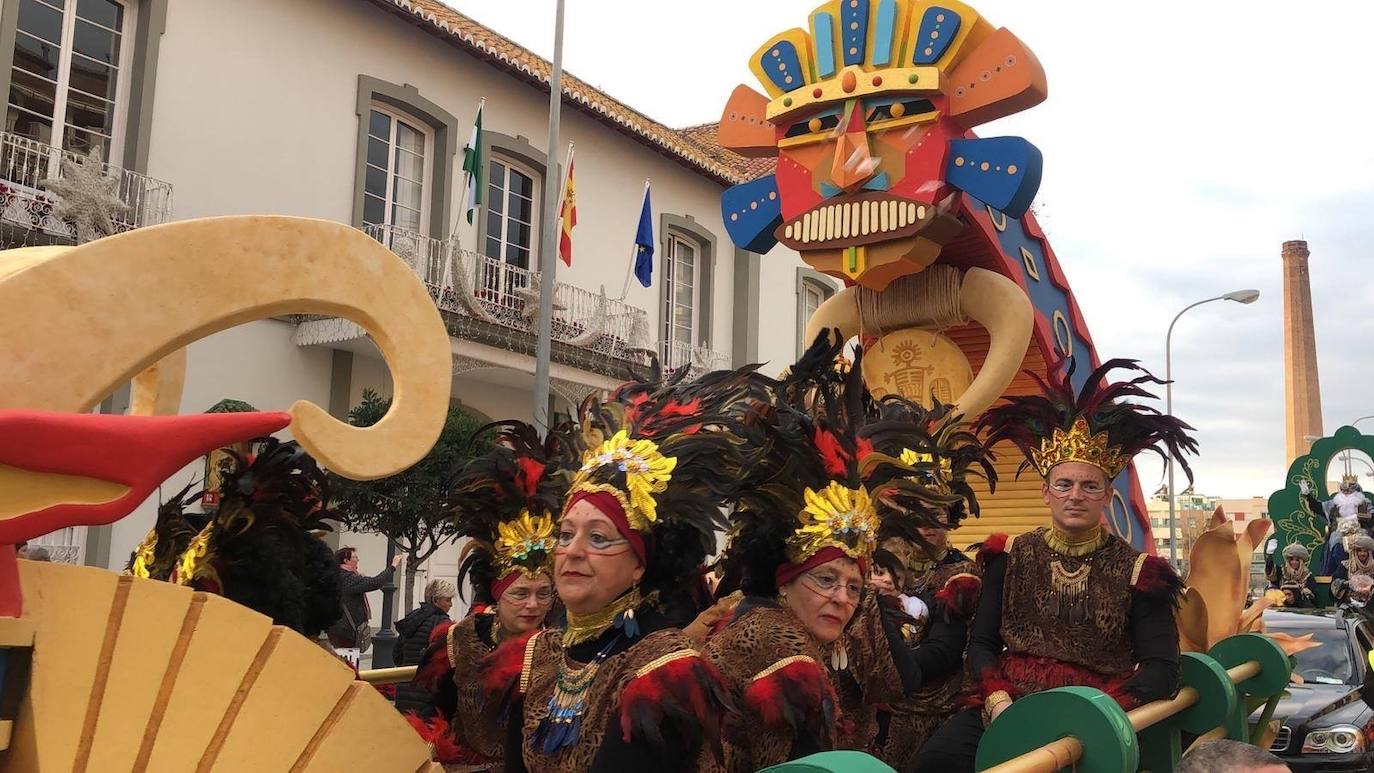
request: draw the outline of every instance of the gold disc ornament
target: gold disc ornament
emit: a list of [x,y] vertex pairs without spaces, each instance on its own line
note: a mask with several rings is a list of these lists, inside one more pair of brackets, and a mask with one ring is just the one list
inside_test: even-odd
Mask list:
[[887,333],[865,350],[862,366],[865,381],[874,397],[880,398],[889,394],[897,394],[930,407],[932,394],[944,403],[951,403],[968,389],[973,379],[972,369],[966,357],[954,342],[937,332],[914,328]]

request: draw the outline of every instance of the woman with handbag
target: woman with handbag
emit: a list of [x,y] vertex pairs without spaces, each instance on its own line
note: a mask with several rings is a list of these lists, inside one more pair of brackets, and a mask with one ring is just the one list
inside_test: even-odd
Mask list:
[[379,590],[390,581],[404,560],[404,556],[398,554],[392,561],[391,566],[374,576],[368,577],[358,573],[359,560],[357,548],[344,547],[335,552],[335,558],[338,563],[342,588],[343,617],[329,630],[330,644],[337,649],[344,648],[358,648],[361,654],[369,649],[372,636],[370,621],[370,606],[365,595],[369,592]]

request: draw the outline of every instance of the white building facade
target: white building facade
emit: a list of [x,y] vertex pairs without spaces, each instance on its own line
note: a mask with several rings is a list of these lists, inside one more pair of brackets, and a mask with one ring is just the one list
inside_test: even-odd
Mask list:
[[[328,219],[363,229],[404,257],[427,284],[449,328],[454,358],[452,399],[485,418],[531,418],[535,339],[528,299],[537,294],[542,180],[562,173],[564,148],[545,149],[548,62],[432,0],[0,0],[0,69],[9,80],[0,155],[0,235],[5,247],[71,242],[71,227],[51,216],[51,200],[38,183],[57,172],[59,161],[98,146],[130,209],[118,219],[121,230],[181,219],[238,214],[281,214]],[[718,148],[709,125],[677,130],[659,124],[572,77],[565,77],[561,135],[574,143],[578,216],[571,267],[557,265],[552,376],[553,414],[568,414],[584,396],[617,383],[652,350],[670,367],[712,368],[764,361],[779,370],[798,354],[803,316],[839,287],[781,246],[765,257],[735,250],[722,224],[719,197],[724,187],[768,171]],[[271,411],[306,398],[342,417],[368,387],[389,395],[390,379],[376,348],[355,327],[332,320],[290,318],[255,322],[192,344],[181,413],[197,413],[228,397]],[[68,560],[119,569],[152,524],[155,501],[112,526],[48,536]],[[463,217],[463,152],[479,101],[484,99],[484,200],[471,225]],[[627,281],[645,179],[652,181],[655,254],[652,286]],[[380,570],[384,548],[378,536],[345,534],[340,539],[363,550],[363,570]],[[445,548],[427,568],[435,577],[456,573],[457,548]],[[105,401],[100,410],[121,411],[128,404],[126,389]],[[176,489],[201,471],[193,466],[168,483]]]

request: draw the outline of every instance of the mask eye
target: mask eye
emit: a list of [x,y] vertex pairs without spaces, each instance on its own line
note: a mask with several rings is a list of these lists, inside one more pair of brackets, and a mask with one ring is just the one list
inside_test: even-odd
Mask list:
[[839,120],[839,114],[830,114],[814,116],[806,120],[795,123],[786,131],[785,136],[789,138],[821,133],[832,130],[838,126]]
[[866,122],[873,123],[926,114],[935,111],[934,104],[930,100],[918,98],[891,102],[870,107],[865,116]]

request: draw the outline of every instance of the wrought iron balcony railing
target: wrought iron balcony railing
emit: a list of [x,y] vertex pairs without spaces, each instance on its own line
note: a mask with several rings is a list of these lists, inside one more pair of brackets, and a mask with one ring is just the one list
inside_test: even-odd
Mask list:
[[[454,240],[439,240],[394,227],[368,225],[362,229],[404,259],[425,283],[440,310],[451,313],[450,328],[465,337],[531,354],[539,294],[539,272],[466,250],[457,250]],[[610,367],[608,359],[642,364],[650,345],[648,319],[646,311],[606,296],[604,287],[597,293],[563,282],[555,283],[552,340],[565,346],[564,355],[573,359],[569,364],[592,368],[613,375],[623,375],[623,369]]]
[[[23,229],[42,232],[60,240],[76,240],[76,231],[71,223],[55,216],[56,194],[44,189],[44,183],[61,175],[62,160],[80,163],[86,160],[76,153],[51,146],[20,135],[0,131],[0,221]],[[116,194],[128,211],[112,215],[115,234],[136,228],[168,222],[172,212],[172,184],[106,163],[102,165],[101,173],[119,181]]]

